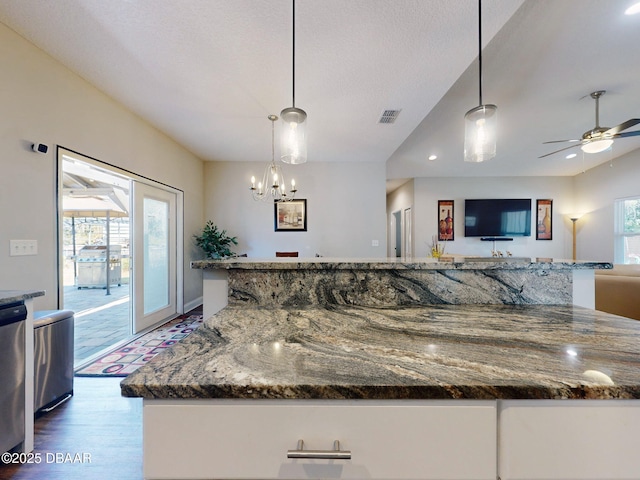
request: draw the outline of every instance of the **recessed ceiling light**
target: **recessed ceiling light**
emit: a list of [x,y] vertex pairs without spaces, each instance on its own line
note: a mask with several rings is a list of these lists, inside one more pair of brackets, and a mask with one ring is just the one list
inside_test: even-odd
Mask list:
[[576,157],[578,155],[575,153],[571,153],[566,156],[566,159],[571,159]]
[[432,156],[431,154],[428,158],[428,160],[432,161],[436,159],[437,159],[437,155],[432,154]]
[[640,13],[640,2],[638,3],[636,3],[628,8],[627,9],[625,12],[626,15],[631,15],[635,14]]

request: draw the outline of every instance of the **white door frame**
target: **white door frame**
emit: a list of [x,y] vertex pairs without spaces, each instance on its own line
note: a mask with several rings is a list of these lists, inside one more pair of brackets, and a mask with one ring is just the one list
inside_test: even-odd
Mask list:
[[[175,318],[178,314],[177,291],[177,279],[178,267],[177,263],[178,239],[178,213],[177,192],[154,184],[133,180],[131,198],[132,206],[132,246],[131,250],[133,315],[133,333],[137,334],[171,318]],[[167,230],[168,249],[165,253],[168,263],[168,274],[166,303],[150,311],[146,311],[147,276],[145,270],[149,252],[145,232],[145,200],[152,200],[167,205]]]
[[[132,182],[137,182],[175,193],[176,197],[176,244],[175,253],[176,263],[175,267],[176,287],[175,291],[176,305],[176,316],[184,312],[184,192],[180,190],[145,177],[124,169],[119,168],[99,160],[58,145],[58,185],[62,186],[62,155],[66,155],[120,175],[130,178]],[[64,213],[62,204],[63,190],[60,186],[58,193],[58,266],[58,306],[63,306],[63,284],[64,284],[62,263],[64,243],[62,239],[63,233],[63,217]],[[130,322],[133,333],[135,301],[132,288],[132,300],[130,304]],[[130,278],[133,283],[134,272],[130,272]]]
[[403,244],[404,248],[402,254],[406,257],[413,257],[413,235],[412,208],[410,207],[404,208],[402,236],[403,234]]
[[[390,240],[389,244],[391,247],[390,257],[400,257],[404,255],[403,234],[402,226],[403,222],[401,209],[394,211],[390,213]],[[397,255],[399,251],[401,255]]]

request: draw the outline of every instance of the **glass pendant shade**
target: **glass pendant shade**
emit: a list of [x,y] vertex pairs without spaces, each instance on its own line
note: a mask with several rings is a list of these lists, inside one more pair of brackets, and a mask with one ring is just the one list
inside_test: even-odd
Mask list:
[[489,104],[485,105],[481,105],[470,110],[465,115],[465,131],[464,154],[464,161],[477,163],[494,158],[496,154],[497,109],[496,105]]
[[307,142],[306,135],[307,115],[305,111],[294,107],[283,109],[280,115],[282,123],[281,144],[281,160],[286,163],[291,164],[301,164],[307,162]]
[[582,145],[581,148],[585,153],[599,153],[606,150],[610,148],[613,143],[613,139],[606,139],[602,140],[592,141]]

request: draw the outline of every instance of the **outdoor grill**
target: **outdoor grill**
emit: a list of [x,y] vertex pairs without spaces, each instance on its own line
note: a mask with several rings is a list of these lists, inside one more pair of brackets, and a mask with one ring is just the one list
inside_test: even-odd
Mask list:
[[78,252],[76,259],[77,267],[77,277],[76,285],[79,289],[85,287],[98,287],[107,288],[107,271],[109,279],[109,285],[121,285],[121,245],[111,245],[109,248],[109,261],[107,262],[107,245],[91,245],[85,246]]

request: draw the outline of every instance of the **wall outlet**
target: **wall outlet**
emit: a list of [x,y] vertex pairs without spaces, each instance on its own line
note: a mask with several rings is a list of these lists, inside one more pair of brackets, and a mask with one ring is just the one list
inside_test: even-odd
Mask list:
[[38,251],[38,247],[37,240],[10,240],[10,256],[37,255]]
[[372,240],[371,245],[371,246],[376,247],[380,246],[379,245],[379,240]]

